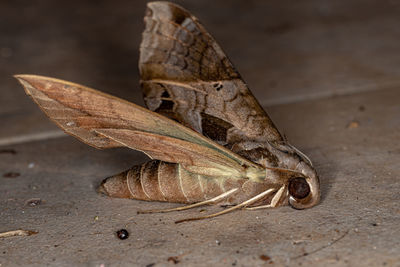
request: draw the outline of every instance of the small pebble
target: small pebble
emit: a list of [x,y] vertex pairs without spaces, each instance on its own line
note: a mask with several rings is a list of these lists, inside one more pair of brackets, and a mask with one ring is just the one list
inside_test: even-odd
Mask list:
[[127,230],[125,229],[120,229],[122,230],[118,230],[116,233],[118,238],[122,240],[124,240],[128,238],[129,236],[129,234]]

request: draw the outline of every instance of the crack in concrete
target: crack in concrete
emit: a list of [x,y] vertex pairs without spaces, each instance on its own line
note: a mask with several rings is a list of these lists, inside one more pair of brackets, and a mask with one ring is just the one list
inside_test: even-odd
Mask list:
[[333,245],[342,239],[348,234],[350,230],[347,230],[346,232],[339,237],[335,239],[327,244],[309,252],[301,253],[303,254],[290,258],[292,260],[307,256],[311,255],[312,254],[316,253],[324,249]]

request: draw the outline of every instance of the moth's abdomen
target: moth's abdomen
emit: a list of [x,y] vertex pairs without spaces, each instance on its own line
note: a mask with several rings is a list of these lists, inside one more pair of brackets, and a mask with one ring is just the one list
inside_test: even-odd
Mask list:
[[180,180],[178,176],[178,164],[173,164],[155,160],[147,162],[139,166],[136,166],[126,172],[126,177],[128,188],[132,198],[143,200],[168,201],[185,202],[186,199],[180,184]]
[[187,171],[179,164],[163,162],[164,161],[153,160],[140,165],[135,166],[124,172],[114,176],[105,179],[98,190],[112,197],[129,198],[151,201],[162,201],[184,203],[194,203],[215,197],[233,188],[240,188],[244,181],[240,180],[226,179],[215,179],[191,173]]

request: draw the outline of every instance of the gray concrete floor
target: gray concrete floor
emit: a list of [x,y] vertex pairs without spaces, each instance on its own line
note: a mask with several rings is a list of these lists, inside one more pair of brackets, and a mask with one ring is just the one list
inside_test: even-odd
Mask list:
[[[81,83],[138,103],[142,103],[138,82],[137,60],[145,1],[98,1],[95,6],[88,2],[48,1],[0,1],[0,162],[0,232],[21,229],[38,231],[36,235],[0,239],[0,266],[26,265],[145,266],[176,265],[170,258],[175,256],[181,266],[259,266],[273,264],[277,266],[400,266],[400,181],[400,16],[400,5],[393,1],[239,1],[177,1],[196,14],[225,50],[279,128],[288,139],[312,159],[320,175],[322,191],[322,203],[311,209],[299,211],[287,207],[265,211],[239,211],[209,220],[174,225],[174,219],[199,215],[201,208],[177,214],[136,215],[136,210],[175,206],[171,204],[107,198],[96,193],[95,189],[102,179],[146,160],[145,155],[125,149],[96,150],[62,134],[27,97],[11,75],[17,73],[30,73],[51,76]],[[118,240],[114,232],[125,227],[130,233],[128,240]],[[42,204],[32,207],[25,203],[31,198],[41,198]],[[207,207],[208,213],[220,207]]]

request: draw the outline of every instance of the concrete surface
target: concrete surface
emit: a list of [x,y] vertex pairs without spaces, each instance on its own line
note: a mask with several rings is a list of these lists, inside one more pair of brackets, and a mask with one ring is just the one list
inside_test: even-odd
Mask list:
[[[22,89],[10,76],[16,73],[34,73],[75,81],[142,104],[138,84],[137,60],[145,1],[99,1],[95,6],[88,2],[48,1],[0,1],[0,148],[0,232],[23,229],[39,231],[36,235],[0,239],[0,266],[28,265],[141,266],[211,266],[301,266],[400,266],[400,211],[399,207],[400,175],[400,29],[400,4],[394,1],[300,1],[177,1],[197,15],[225,50],[279,128],[294,144],[311,158],[320,174],[323,198],[321,204],[309,210],[297,211],[288,207],[267,211],[239,211],[209,220],[175,225],[174,219],[203,214],[202,209],[170,214],[136,215],[138,209],[170,207],[175,205],[108,198],[97,194],[95,188],[103,178],[146,160],[144,155],[127,149],[95,150],[70,137],[62,137],[59,132],[24,94]],[[124,227],[131,234],[127,240],[119,240],[114,233]],[[26,205],[31,198],[40,198],[43,202],[36,206]],[[220,207],[206,207],[208,213]]]

